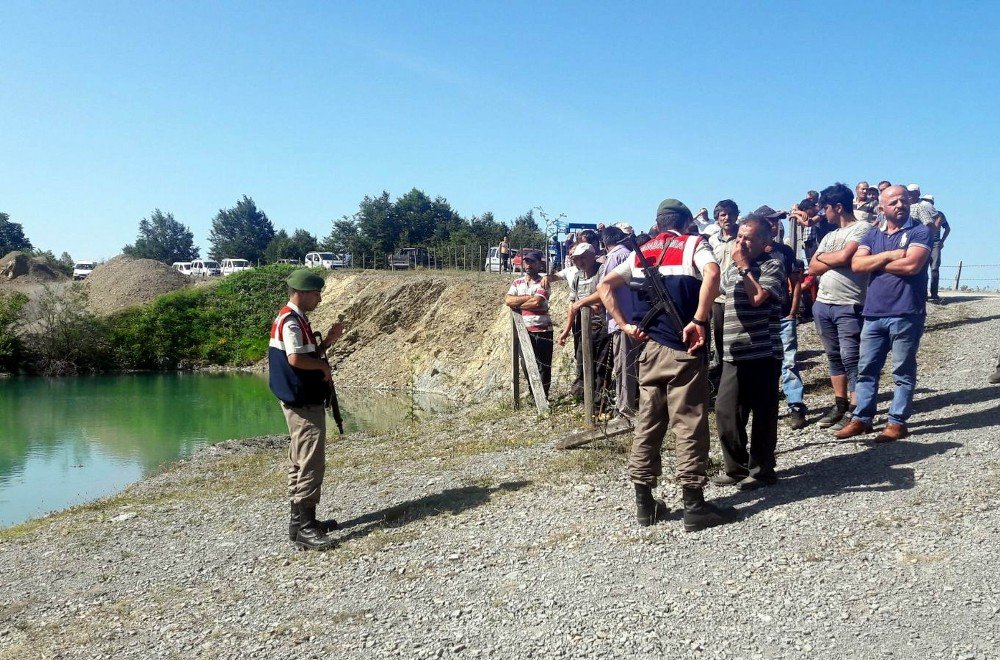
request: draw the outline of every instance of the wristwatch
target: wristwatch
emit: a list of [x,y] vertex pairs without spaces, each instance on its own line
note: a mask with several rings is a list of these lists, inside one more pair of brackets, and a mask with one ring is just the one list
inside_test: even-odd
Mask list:
[[709,327],[709,321],[707,320],[703,321],[696,318],[692,318],[692,321],[695,325],[706,328]]

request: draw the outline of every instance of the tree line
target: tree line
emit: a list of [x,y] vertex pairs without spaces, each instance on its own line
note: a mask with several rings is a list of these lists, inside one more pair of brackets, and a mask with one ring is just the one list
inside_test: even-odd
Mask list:
[[[310,251],[321,250],[339,253],[386,255],[405,247],[446,248],[450,246],[497,245],[506,235],[513,247],[525,246],[543,247],[546,239],[538,224],[535,210],[529,210],[508,222],[498,221],[490,211],[467,219],[456,212],[443,196],[432,197],[415,188],[393,200],[388,192],[363,198],[356,213],[332,220],[329,234],[322,239],[304,229],[276,230],[268,215],[246,194],[232,207],[219,210],[213,219],[208,239],[211,259],[243,258],[255,263],[273,263],[281,259],[302,259]],[[139,220],[137,239],[122,248],[123,253],[132,257],[153,259],[167,263],[199,259],[201,252],[189,227],[158,207],[149,216]],[[57,259],[51,252],[34,251],[20,224],[11,222],[7,214],[0,212],[0,254],[21,250],[44,256],[66,273],[72,273],[73,261],[67,252]]]
[[[253,199],[245,195],[233,207],[220,210],[213,219],[209,238],[209,256],[214,259],[243,258],[255,262],[273,263],[281,259],[303,259],[308,252],[319,250],[341,253],[382,255],[395,252],[404,247],[445,247],[453,245],[496,245],[507,235],[512,246],[541,246],[545,244],[545,234],[539,229],[534,210],[529,210],[509,223],[496,220],[491,212],[467,218],[457,213],[443,197],[432,198],[422,191],[415,188],[394,200],[386,190],[376,196],[367,196],[361,201],[357,212],[332,221],[329,235],[321,239],[304,229],[276,230],[266,213],[257,207]],[[175,219],[171,213],[156,209],[149,217],[140,220],[137,241],[124,247],[123,252],[130,256],[154,259],[168,263],[198,259],[200,251],[189,228]]]

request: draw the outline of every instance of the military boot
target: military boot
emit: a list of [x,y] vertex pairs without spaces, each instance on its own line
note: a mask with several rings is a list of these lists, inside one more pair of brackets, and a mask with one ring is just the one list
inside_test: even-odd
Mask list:
[[[298,504],[300,516],[300,526],[294,542],[299,549],[306,550],[327,550],[333,546],[334,540],[328,537],[324,528],[324,524],[315,519],[315,504]],[[336,526],[336,521],[325,521],[326,524],[332,522]]]
[[302,523],[299,505],[295,503],[290,503],[290,510],[289,529],[288,529],[290,541],[295,542],[297,534]]
[[639,525],[644,527],[652,525],[661,520],[665,519],[668,512],[668,508],[664,502],[653,497],[652,491],[651,487],[641,484],[634,484],[637,509],[637,517]]
[[719,507],[705,501],[703,495],[703,488],[695,486],[684,486],[683,491],[683,501],[684,509],[683,518],[685,531],[690,532],[703,530],[711,527],[736,521],[739,516],[737,511],[731,507]]

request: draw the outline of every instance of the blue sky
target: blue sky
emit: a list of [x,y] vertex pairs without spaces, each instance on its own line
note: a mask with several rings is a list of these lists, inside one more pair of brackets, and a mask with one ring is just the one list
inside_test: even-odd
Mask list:
[[191,227],[204,250],[213,214],[248,193],[280,229],[302,227],[323,237],[334,219],[354,212],[363,196],[387,190],[396,197],[413,187],[445,197],[465,216],[491,211],[504,220],[537,206],[577,221],[625,220],[646,227],[663,197],[679,197],[694,209],[730,196],[746,211],[765,203],[780,209],[835,181],[916,181],[935,196],[955,229],[943,262],[999,263],[985,225],[998,217],[988,195],[1000,166],[996,35],[1000,30],[1000,3],[537,3],[350,2],[338,3],[7,3],[0,4],[0,208],[22,224],[35,246],[84,258],[110,258],[135,237],[138,221],[158,207]]

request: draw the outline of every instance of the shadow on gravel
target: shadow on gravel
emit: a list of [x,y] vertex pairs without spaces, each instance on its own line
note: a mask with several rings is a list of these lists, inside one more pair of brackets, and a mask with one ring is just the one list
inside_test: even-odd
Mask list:
[[455,514],[471,509],[489,502],[492,495],[503,492],[514,492],[531,484],[529,480],[502,483],[494,487],[471,486],[448,489],[441,492],[405,502],[351,519],[340,522],[340,529],[348,532],[336,538],[339,543],[366,536],[378,528],[391,528],[403,526],[408,523],[446,513]]
[[792,467],[778,472],[779,481],[776,486],[750,492],[738,492],[713,500],[720,505],[748,505],[740,509],[744,519],[776,506],[818,497],[863,492],[884,492],[909,489],[914,486],[914,470],[909,465],[962,446],[955,442],[922,443],[918,440],[879,445],[867,444],[857,453],[828,457],[817,462]]
[[935,323],[930,324],[925,328],[925,332],[947,330],[962,326],[966,326],[1000,319],[1000,314],[988,316],[964,318],[954,320]]

